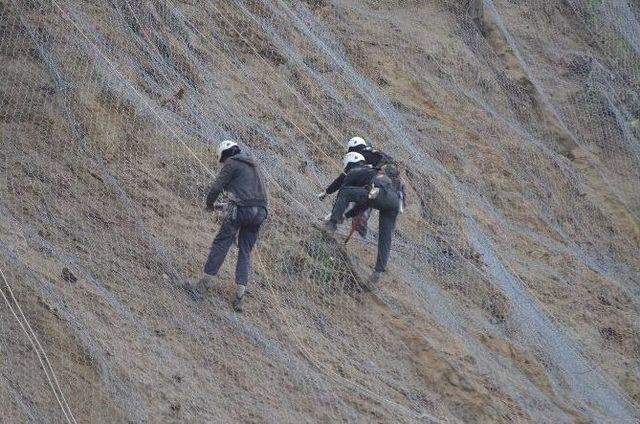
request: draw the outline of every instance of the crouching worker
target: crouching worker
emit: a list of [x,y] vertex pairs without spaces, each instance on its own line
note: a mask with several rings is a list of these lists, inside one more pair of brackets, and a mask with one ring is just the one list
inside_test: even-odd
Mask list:
[[[366,164],[376,169],[380,169],[386,164],[394,163],[393,158],[385,153],[374,149],[368,145],[366,141],[360,137],[352,137],[347,144],[347,154],[345,157],[344,170],[323,192],[318,194],[318,199],[323,200],[329,195],[334,193],[340,189],[344,183],[347,174],[356,164],[353,162],[346,162],[347,158],[351,157],[350,153],[357,153],[363,162],[358,165]],[[361,223],[356,227],[359,234],[365,239],[367,235],[367,224],[370,214],[370,209],[364,209]]]
[[390,253],[392,237],[395,228],[397,216],[404,209],[404,188],[400,180],[397,168],[393,165],[386,165],[379,171],[364,164],[353,168],[348,172],[334,204],[330,220],[325,223],[325,230],[330,233],[336,232],[337,225],[342,219],[349,204],[353,202],[355,206],[347,212],[347,217],[353,217],[367,208],[378,209],[379,215],[378,248],[376,263],[374,270],[365,289],[372,290],[379,281],[381,273],[386,271],[388,261]]
[[262,176],[254,159],[240,149],[236,142],[226,140],[220,143],[217,150],[218,161],[223,164],[220,172],[210,189],[206,201],[206,211],[213,211],[215,202],[223,191],[227,192],[231,203],[212,244],[208,258],[204,266],[204,276],[198,283],[195,289],[200,295],[204,294],[218,273],[233,242],[238,236],[238,256],[235,273],[235,279],[237,286],[237,292],[232,306],[238,313],[242,311],[243,298],[248,281],[251,267],[251,252],[258,238],[261,225],[267,217],[267,196]]
[[[358,153],[363,162],[363,163],[359,165],[365,164],[377,169],[381,169],[386,164],[394,163],[394,160],[388,155],[380,151],[372,149],[362,137],[352,137],[347,144],[347,155],[345,158],[350,157],[348,153]],[[347,174],[355,164],[352,162],[345,162],[343,172],[328,186],[326,190],[317,195],[320,200],[324,200],[329,195],[339,190],[344,183],[344,180]]]

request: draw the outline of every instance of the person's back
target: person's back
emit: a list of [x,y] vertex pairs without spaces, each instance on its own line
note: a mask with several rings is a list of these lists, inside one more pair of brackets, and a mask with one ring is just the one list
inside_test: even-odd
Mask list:
[[367,289],[371,289],[378,283],[381,273],[386,271],[391,248],[392,236],[395,228],[397,216],[401,212],[404,199],[404,189],[397,168],[391,165],[387,165],[380,171],[365,165],[359,165],[348,172],[334,204],[330,218],[324,225],[323,229],[330,234],[336,231],[337,223],[342,219],[349,204],[354,203],[354,207],[347,213],[346,217],[353,217],[368,208],[378,209],[379,213],[378,252],[374,271],[369,280]]
[[392,157],[385,153],[368,146],[359,146],[359,147],[350,151],[358,152],[363,155],[367,164],[372,166],[373,168],[380,169],[385,165],[395,163],[394,159]]
[[207,201],[207,206],[211,206],[222,191],[226,191],[231,199],[237,206],[244,207],[252,206],[267,207],[267,196],[261,173],[255,161],[251,156],[244,152],[240,152],[225,160],[221,171],[218,178],[210,190]]
[[404,186],[401,180],[398,169],[392,165],[384,165],[382,171],[372,181],[372,186],[378,188],[379,196],[377,209],[383,208],[386,209],[396,209],[402,212],[404,207],[405,197]]
[[378,173],[378,171],[370,166],[362,164],[354,167],[346,174],[342,187],[366,187],[370,185],[372,180]]
[[211,187],[206,200],[207,210],[215,210],[214,204],[223,191],[227,193],[232,204],[222,222],[218,232],[213,242],[206,262],[204,266],[204,277],[198,282],[197,287],[189,287],[190,290],[198,292],[202,295],[218,273],[234,240],[238,239],[238,257],[235,276],[237,287],[236,297],[233,303],[235,311],[242,311],[242,301],[249,278],[251,263],[251,252],[257,240],[262,223],[267,217],[267,195],[264,183],[258,166],[252,157],[241,151],[237,143],[226,139],[218,145],[218,159],[223,165],[221,170]]

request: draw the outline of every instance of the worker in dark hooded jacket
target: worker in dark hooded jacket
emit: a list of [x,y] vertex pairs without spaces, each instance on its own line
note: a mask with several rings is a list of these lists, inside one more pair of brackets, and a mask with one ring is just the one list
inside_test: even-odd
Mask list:
[[227,214],[223,219],[219,230],[212,244],[208,258],[204,266],[204,276],[198,283],[195,289],[202,295],[218,273],[232,243],[238,236],[238,256],[235,273],[237,288],[236,296],[233,302],[233,306],[236,311],[242,311],[243,298],[249,278],[251,263],[251,252],[258,238],[261,225],[267,217],[267,196],[262,176],[254,159],[247,154],[241,151],[239,146],[233,141],[226,140],[219,144],[217,151],[218,160],[223,164],[221,171],[210,188],[206,201],[206,208],[209,212],[214,210],[216,201],[223,191],[227,193],[230,203]]

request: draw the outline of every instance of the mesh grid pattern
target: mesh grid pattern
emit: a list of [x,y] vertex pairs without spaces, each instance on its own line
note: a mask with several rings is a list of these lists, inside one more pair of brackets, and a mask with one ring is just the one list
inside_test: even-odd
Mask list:
[[[2,302],[0,312],[0,406],[8,422],[360,422],[595,421],[634,422],[640,418],[640,271],[640,188],[639,10],[631,2],[599,0],[557,2],[492,0],[459,2],[289,1],[179,2],[166,0],[94,2],[11,0],[0,4],[0,176],[0,258]],[[371,218],[369,240],[354,238],[345,249],[310,226],[330,208],[314,196],[339,172],[345,141],[359,134],[399,160],[410,203],[396,230],[390,268],[376,294],[361,294],[357,288],[375,258],[377,217]],[[270,213],[254,255],[253,276],[244,315],[233,314],[229,306],[235,253],[231,252],[216,285],[202,302],[195,302],[179,287],[197,278],[221,216],[204,214],[204,197],[218,166],[213,159],[218,140],[237,139],[261,164],[269,181]]]

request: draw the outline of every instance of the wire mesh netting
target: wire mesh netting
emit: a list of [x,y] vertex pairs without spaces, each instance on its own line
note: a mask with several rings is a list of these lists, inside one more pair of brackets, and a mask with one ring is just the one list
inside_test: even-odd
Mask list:
[[[640,7],[622,0],[377,2],[340,0],[199,2],[159,0],[94,2],[11,0],[0,3],[0,130],[1,144],[0,249],[0,404],[3,422],[446,422],[450,421],[635,422],[640,418],[640,212]],[[341,170],[346,140],[358,134],[399,161],[409,203],[395,230],[390,268],[375,294],[363,294],[357,289],[376,257],[377,216],[371,218],[368,239],[354,237],[346,247],[312,227],[331,206],[315,197]],[[270,213],[257,244],[245,313],[238,315],[228,305],[233,293],[234,251],[203,301],[195,301],[180,287],[198,278],[221,217],[203,212],[206,192],[219,167],[214,158],[218,141],[232,138],[259,161],[269,185]]]

